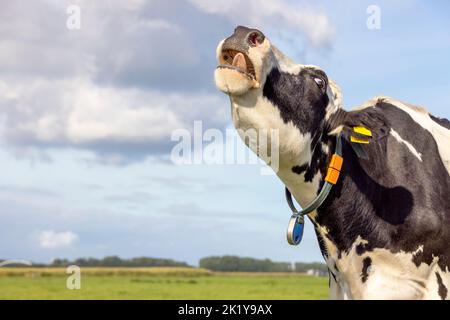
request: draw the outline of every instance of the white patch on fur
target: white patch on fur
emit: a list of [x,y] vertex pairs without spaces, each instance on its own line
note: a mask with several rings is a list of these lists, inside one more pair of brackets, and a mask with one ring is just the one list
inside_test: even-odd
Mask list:
[[[444,285],[448,288],[450,287],[450,275],[447,269],[444,273],[438,266],[439,259],[435,256],[431,265],[423,263],[417,267],[413,261],[414,255],[424,249],[422,245],[414,252],[403,252],[393,253],[388,250],[379,248],[365,252],[361,255],[356,254],[356,247],[360,244],[368,244],[367,240],[358,237],[348,252],[341,252],[341,257],[338,259],[338,253],[335,247],[330,241],[325,238],[325,244],[329,253],[327,263],[331,270],[337,273],[337,283],[330,287],[330,296],[342,299],[346,297],[352,299],[441,299],[438,293],[438,285],[436,277],[436,272],[440,274]],[[362,282],[361,275],[363,267],[363,260],[368,257],[371,259],[371,268],[366,281]],[[338,270],[333,269],[335,263]]]
[[405,145],[416,158],[420,161],[422,161],[422,154],[417,151],[413,145],[409,142],[405,140],[400,136],[398,132],[391,128],[390,133],[398,142]]
[[272,59],[266,59],[271,51],[271,45],[270,41],[266,38],[263,43],[255,47],[250,47],[248,51],[248,56],[252,63],[255,69],[256,79],[258,83],[258,88],[263,87],[264,85],[267,73],[272,67]]
[[305,65],[296,63],[290,58],[280,51],[277,47],[272,45],[272,52],[274,56],[277,65],[280,71],[286,73],[294,75],[298,75],[301,71],[302,70],[306,68],[324,71],[321,68],[315,65]]
[[299,74],[302,69],[303,69],[304,65],[298,64],[297,64],[292,60],[284,54],[276,47],[272,45],[272,50],[275,60],[277,63],[280,70],[280,71],[291,74],[295,75]]
[[335,136],[342,132],[343,128],[343,125],[340,125],[338,126],[334,129],[327,134],[329,135],[333,135]]
[[329,154],[330,150],[329,146],[326,144],[322,142],[321,144],[323,152],[327,154]]
[[333,81],[334,80],[329,79],[329,85],[328,83],[327,93],[329,100],[328,107],[327,105],[325,119],[328,120],[331,116],[333,114],[339,110],[342,106],[342,102],[343,100],[341,91],[337,84]]
[[355,106],[350,109],[353,111],[362,110],[367,108],[374,107],[379,101],[383,99],[381,96],[376,96],[366,101],[362,104],[361,105]]
[[340,88],[334,80],[330,79],[329,80],[329,85],[333,94],[332,98],[334,102],[334,104],[340,108],[342,108],[343,102],[343,95]]

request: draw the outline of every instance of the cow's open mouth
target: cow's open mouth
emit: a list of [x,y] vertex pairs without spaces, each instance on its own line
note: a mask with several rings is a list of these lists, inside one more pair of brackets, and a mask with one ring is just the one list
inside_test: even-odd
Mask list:
[[227,50],[223,50],[220,57],[220,64],[217,68],[225,68],[234,70],[240,73],[253,80],[256,80],[256,75],[254,65],[246,54],[236,50],[229,49]]

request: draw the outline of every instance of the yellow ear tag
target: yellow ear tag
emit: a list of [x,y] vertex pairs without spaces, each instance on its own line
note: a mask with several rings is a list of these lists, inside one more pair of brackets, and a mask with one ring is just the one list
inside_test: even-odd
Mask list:
[[350,141],[354,143],[365,144],[369,144],[369,140],[356,138],[356,137],[351,136],[350,139]]
[[370,137],[372,137],[372,133],[371,130],[368,129],[364,127],[360,126],[357,126],[353,128],[354,132],[356,132],[356,133]]

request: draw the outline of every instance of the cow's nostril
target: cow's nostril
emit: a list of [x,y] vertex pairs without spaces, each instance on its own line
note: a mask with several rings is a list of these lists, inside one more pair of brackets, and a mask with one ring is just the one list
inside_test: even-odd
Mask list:
[[247,39],[250,45],[255,46],[260,44],[264,41],[264,37],[261,33],[254,31],[249,34]]

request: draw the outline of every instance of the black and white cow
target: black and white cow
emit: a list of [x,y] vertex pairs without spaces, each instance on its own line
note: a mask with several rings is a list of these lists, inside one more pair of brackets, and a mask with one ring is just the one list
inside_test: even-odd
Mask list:
[[279,169],[277,174],[301,205],[306,206],[315,198],[322,185],[330,158],[335,148],[337,134],[345,135],[355,126],[365,126],[373,132],[371,143],[363,147],[367,158],[358,157],[350,141],[343,139],[343,154],[344,162],[339,179],[324,203],[309,216],[314,225],[322,253],[329,268],[331,297],[339,299],[446,299],[450,297],[450,146],[450,121],[432,116],[423,109],[386,97],[376,97],[353,111],[343,111],[340,89],[323,71],[314,66],[296,64],[284,55],[258,30],[239,26],[231,36],[221,42],[217,48],[218,67],[215,72],[215,81],[218,88],[230,97],[233,123],[237,129],[277,129],[279,133]]

